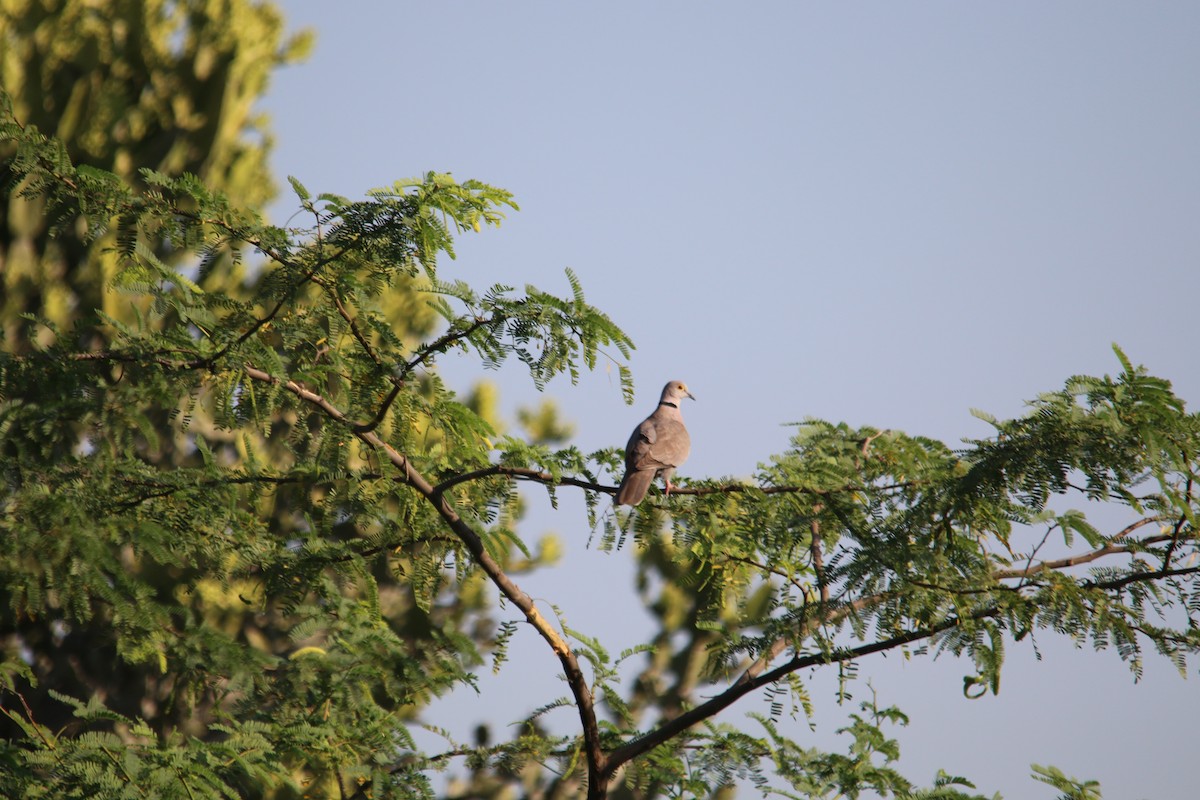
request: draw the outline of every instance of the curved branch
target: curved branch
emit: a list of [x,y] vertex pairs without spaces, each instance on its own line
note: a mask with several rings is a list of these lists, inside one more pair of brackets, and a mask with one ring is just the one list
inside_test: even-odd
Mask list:
[[403,379],[411,372],[439,353],[443,353],[452,345],[460,340],[468,338],[477,330],[495,321],[495,317],[476,317],[471,325],[465,328],[457,329],[452,328],[436,340],[421,348],[415,357],[409,361],[404,363],[399,372],[398,378]]
[[[954,618],[932,626],[923,628],[885,640],[833,652],[794,657],[774,669],[756,674],[748,669],[727,689],[704,703],[668,721],[656,729],[625,744],[610,753],[606,768],[611,773],[625,763],[670,740],[695,724],[715,715],[749,693],[807,667],[850,661],[868,655],[889,650],[931,637],[962,624],[962,619]],[[996,615],[1000,610],[992,608],[982,610],[968,619],[975,620]]]
[[447,525],[467,548],[476,562],[503,595],[519,609],[559,659],[569,686],[575,698],[583,729],[589,767],[589,795],[602,796],[609,772],[606,768],[607,758],[602,747],[592,694],[577,659],[567,643],[540,613],[533,601],[503,570],[487,551],[480,536],[457,514],[444,496],[444,488],[435,487],[413,467],[408,458],[390,446],[371,430],[357,430],[344,413],[323,397],[294,381],[277,378],[247,363],[244,372],[254,380],[283,387],[305,401],[319,408],[331,419],[349,426],[355,436],[374,449],[384,452],[393,465],[402,473],[404,482],[417,490],[435,509]]
[[[235,347],[242,345],[268,323],[273,320],[291,299],[296,291],[309,281],[327,264],[331,262],[332,258],[324,258],[319,260],[296,284],[291,287],[288,294],[280,298],[274,307],[264,316],[258,319],[234,341],[219,350],[206,360],[206,365],[212,365],[227,354]],[[284,260],[275,257],[281,263],[288,263]]]
[[372,431],[381,424],[388,411],[395,400],[404,384],[398,379],[392,379],[393,387],[378,409],[370,422],[365,424],[358,424],[351,426],[354,433],[363,433]]
[[[1178,543],[1183,527],[1189,516],[1187,513],[1181,513],[1173,528],[1172,540],[1163,559],[1163,566],[1165,570],[1168,567],[1171,561]],[[1191,501],[1194,482],[1193,476],[1189,474],[1184,491],[1184,496]]]
[[1132,573],[1107,581],[1087,581],[1081,584],[1082,588],[1107,590],[1112,589],[1118,589],[1131,584],[1152,582],[1164,578],[1200,574],[1200,566],[1186,568],[1168,569]]
[[501,465],[492,465],[477,470],[453,476],[438,484],[436,490],[443,492],[461,483],[494,476],[506,476],[547,485],[569,485],[597,492],[614,494],[617,488],[603,485],[590,481],[568,476],[555,476],[550,473],[530,468],[512,467]]
[[1027,578],[1047,570],[1058,570],[1091,562],[1108,555],[1140,551],[1145,546],[1172,540],[1173,535],[1167,534],[1138,539],[1131,545],[1115,543],[1125,538],[1134,531],[1148,524],[1161,521],[1161,517],[1146,517],[1128,526],[1111,539],[1109,544],[1087,553],[1049,561],[1043,561],[1023,569],[998,570],[991,575],[996,581],[1018,578]]
[[[797,635],[779,638],[724,691],[707,701],[617,748],[609,754],[607,768],[611,773],[630,760],[668,741],[692,726],[717,714],[750,692],[779,680],[792,672],[812,666],[848,661],[926,639],[962,624],[964,620],[978,621],[1001,613],[1000,606],[989,606],[965,617],[953,617],[936,624],[880,641],[826,653],[793,657],[774,669],[767,669],[777,657],[816,626],[836,623],[849,615],[871,607],[895,596],[895,592],[885,592],[859,598],[849,603],[826,609],[824,613],[803,623]],[[1026,570],[1010,570],[993,573],[995,579],[1023,577],[1048,570],[1060,570],[1110,555],[1135,551],[1146,545],[1169,541],[1173,538],[1170,533],[1139,540],[1131,545],[1110,545],[1076,557],[1040,563]],[[1084,588],[1105,591],[1119,589],[1131,584],[1155,581],[1167,577],[1200,574],[1200,565],[1195,567],[1134,573],[1105,581],[1087,581],[1080,584]],[[1128,526],[1113,537],[1114,543],[1157,519],[1145,518]],[[1019,602],[1032,603],[1033,599],[1022,598]]]

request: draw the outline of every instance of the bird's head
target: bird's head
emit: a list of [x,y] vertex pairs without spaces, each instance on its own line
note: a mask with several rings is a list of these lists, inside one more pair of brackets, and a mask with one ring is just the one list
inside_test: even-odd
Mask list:
[[674,380],[667,383],[663,390],[659,403],[669,403],[678,407],[679,401],[686,397],[694,400],[696,399],[690,392],[686,384],[682,381]]

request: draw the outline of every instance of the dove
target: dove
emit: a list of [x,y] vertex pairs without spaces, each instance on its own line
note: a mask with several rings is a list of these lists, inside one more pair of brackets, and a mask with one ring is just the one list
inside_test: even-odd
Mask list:
[[678,403],[685,397],[696,400],[682,381],[671,381],[664,387],[657,409],[633,431],[626,448],[626,473],[617,491],[615,504],[635,506],[642,501],[655,478],[661,474],[664,480],[668,497],[673,487],[670,480],[676,468],[686,460],[690,452],[690,438],[682,419]]

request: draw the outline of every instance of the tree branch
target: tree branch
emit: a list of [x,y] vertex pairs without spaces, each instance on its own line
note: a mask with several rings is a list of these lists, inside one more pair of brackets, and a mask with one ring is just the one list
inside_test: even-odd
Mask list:
[[[833,652],[794,657],[777,668],[755,675],[748,669],[725,691],[696,707],[666,722],[656,729],[625,744],[610,753],[607,766],[610,773],[632,759],[670,740],[695,724],[713,716],[729,706],[745,695],[806,667],[850,661],[868,655],[888,650],[928,638],[962,624],[962,619],[954,618],[932,626],[923,628],[885,640]],[[999,609],[983,609],[969,618],[973,620],[995,615]]]
[[353,335],[370,359],[378,366],[382,366],[382,360],[362,332],[356,320],[350,313],[333,287],[323,280],[314,276],[310,279],[323,289],[330,298],[339,314],[347,323]]
[[1200,565],[1186,568],[1158,570],[1130,573],[1108,581],[1086,581],[1081,584],[1082,588],[1107,590],[1118,589],[1131,584],[1151,582],[1164,578],[1188,575],[1200,574]]
[[[829,654],[797,655],[778,667],[768,670],[769,665],[796,640],[805,636],[815,627],[838,622],[850,614],[872,607],[894,596],[896,592],[885,592],[859,598],[849,603],[831,608],[824,604],[825,613],[804,623],[794,636],[780,637],[722,693],[614,750],[609,755],[607,767],[611,773],[628,761],[668,741],[692,726],[717,714],[747,694],[806,667],[848,661],[926,639],[962,624],[964,617],[956,617],[891,638],[853,648],[844,648]],[[1134,551],[1144,546],[1172,540],[1171,533],[1139,540],[1131,545],[1111,544],[1080,556],[1043,562],[1023,570],[1004,570],[992,574],[996,580],[1027,577],[1048,570],[1058,570],[1093,561],[1108,555]],[[1106,590],[1118,589],[1133,583],[1153,581],[1166,577],[1200,573],[1200,565],[1191,568],[1134,573],[1107,581],[1087,581],[1080,584],[1084,588]],[[1113,537],[1114,542],[1125,538],[1144,525],[1156,522],[1158,518],[1145,518],[1128,526]],[[989,606],[965,617],[974,621],[1000,614],[999,606]],[[1033,602],[1021,597],[1021,602]]]
[[[1173,528],[1171,543],[1163,559],[1163,568],[1168,569],[1175,550],[1178,544],[1180,534],[1183,526],[1188,518],[1188,513],[1181,513]],[[1187,479],[1184,492],[1184,496],[1190,501],[1192,497],[1193,483],[1193,478],[1190,474]]]
[[352,431],[356,433],[362,433],[373,431],[383,420],[404,384],[400,379],[392,378],[393,387],[378,409],[370,422],[365,424],[357,424],[352,427]]
[[1058,570],[1091,562],[1108,555],[1138,551],[1145,546],[1171,540],[1173,535],[1160,535],[1137,540],[1133,545],[1115,544],[1134,531],[1148,524],[1161,521],[1161,517],[1146,517],[1128,526],[1111,539],[1109,544],[1087,553],[1049,561],[1043,561],[1023,569],[998,570],[991,575],[996,581],[1018,578],[1027,578],[1047,570]]
[[[825,573],[820,534],[820,521],[818,517],[823,507],[823,503],[817,503],[813,510],[813,517],[810,523],[810,533],[811,537],[810,548],[812,564],[821,602],[827,604],[829,600],[829,589]],[[864,452],[868,445],[864,444]]]
[[448,330],[445,334],[421,349],[414,358],[404,364],[398,377],[402,379],[419,366],[425,363],[434,356],[447,350],[451,345],[460,340],[467,338],[477,330],[495,321],[495,317],[476,317],[471,325],[466,328]]
[[[548,485],[569,485],[600,493],[615,494],[617,487],[569,476],[555,476],[547,472],[529,468],[494,465],[454,476],[438,485],[445,490],[460,483],[498,475],[503,475]],[[862,491],[861,486],[850,484],[832,489],[820,489],[804,486],[756,486],[745,482],[714,486],[685,488],[672,486],[671,495],[707,496],[705,495],[757,492],[765,495],[788,494],[810,494],[816,496],[825,496],[847,492]],[[879,491],[892,491],[918,485],[910,481],[875,487]]]
[[603,485],[587,480],[565,476],[557,477],[549,473],[530,468],[491,465],[477,470],[453,476],[438,484],[436,490],[443,492],[456,485],[466,482],[494,476],[506,476],[547,485],[569,485],[597,492],[615,494],[617,487]]
[[577,659],[567,643],[539,612],[531,597],[512,581],[487,551],[480,536],[458,515],[444,496],[445,488],[435,487],[413,467],[408,458],[394,449],[371,430],[357,430],[344,414],[325,398],[294,381],[277,378],[247,363],[243,370],[254,380],[283,387],[305,401],[319,408],[330,418],[349,426],[354,435],[372,448],[383,452],[403,476],[403,482],[415,488],[435,509],[447,525],[467,548],[476,562],[503,595],[523,613],[527,621],[541,636],[558,658],[576,702],[582,725],[589,770],[589,796],[602,796],[610,771],[606,770],[607,758],[602,748],[592,693]]

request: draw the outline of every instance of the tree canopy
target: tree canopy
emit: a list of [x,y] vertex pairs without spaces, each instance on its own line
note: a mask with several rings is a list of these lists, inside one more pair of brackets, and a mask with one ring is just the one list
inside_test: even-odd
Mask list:
[[[1116,375],[1071,377],[1015,419],[987,419],[993,434],[955,446],[898,431],[809,419],[748,479],[694,477],[628,511],[611,508],[625,431],[605,450],[581,453],[551,410],[526,413],[535,436],[502,434],[485,384],[464,397],[442,381],[436,365],[452,354],[487,369],[516,360],[538,388],[612,362],[631,400],[630,340],[612,317],[588,303],[580,278],[567,270],[562,291],[465,284],[453,270],[455,239],[499,224],[517,205],[506,190],[433,172],[348,199],[290,181],[298,211],[285,228],[260,216],[262,161],[243,147],[246,104],[224,147],[251,160],[251,173],[215,167],[214,142],[181,148],[192,160],[162,159],[181,139],[130,145],[128,159],[74,145],[64,110],[38,117],[31,88],[0,94],[0,174],[8,217],[0,369],[0,728],[0,794],[15,797],[588,797],[725,796],[739,786],[792,797],[976,798],[988,795],[951,770],[920,784],[902,773],[893,729],[906,713],[869,693],[844,728],[845,751],[821,751],[785,733],[784,718],[810,712],[812,672],[835,671],[843,692],[856,681],[858,663],[882,653],[964,659],[964,694],[998,693],[1008,645],[1060,635],[1124,660],[1137,678],[1147,657],[1163,656],[1183,672],[1200,644],[1200,569],[1196,523],[1200,423],[1164,379],[1150,375],[1116,348]],[[648,643],[614,656],[600,636],[563,625],[550,598],[536,602],[520,587],[525,574],[554,568],[554,542],[531,542],[522,525],[522,488],[584,497],[586,526],[599,532],[596,558],[635,558],[641,598],[659,628]],[[509,736],[428,747],[415,731],[441,728],[423,713],[433,698],[474,683],[480,669],[505,670],[520,627],[537,631],[537,656],[556,663],[564,684],[527,686],[531,715]],[[125,53],[159,52],[164,76],[241,49],[226,34],[253,35],[253,25],[211,21],[200,3],[146,5],[153,42]],[[266,6],[232,4],[269,29],[251,72],[285,58]],[[1038,765],[1034,776],[1072,798],[1099,797],[1096,785]],[[192,26],[179,51],[168,22],[187,10]],[[738,703],[751,713],[742,723],[720,713]],[[149,101],[143,86],[121,114]]]
[[[918,796],[893,764],[894,747],[880,727],[904,719],[900,710],[870,703],[854,720],[848,754],[818,753],[778,733],[785,705],[809,703],[801,669],[830,667],[852,681],[855,661],[891,649],[915,658],[945,652],[970,659],[967,693],[998,690],[1007,640],[1055,633],[1113,650],[1137,674],[1148,649],[1184,668],[1199,643],[1195,516],[1198,425],[1168,385],[1123,357],[1116,377],[1073,377],[1016,420],[991,420],[995,434],[960,448],[894,431],[810,421],[749,481],[693,480],[667,500],[656,494],[628,516],[604,505],[620,455],[613,449],[588,454],[503,438],[438,379],[435,363],[449,351],[471,352],[483,368],[515,357],[537,385],[628,354],[631,342],[567,272],[568,294],[497,286],[478,291],[447,275],[438,255],[453,254],[453,236],[499,223],[513,199],[502,189],[438,174],[396,183],[358,200],[313,193],[292,181],[308,227],[279,229],[207,189],[197,178],[143,170],[140,190],[109,171],[73,165],[61,143],[17,122],[6,108],[10,187],[45,204],[52,226],[110,238],[118,268],[111,286],[136,310],[128,323],[97,310],[66,331],[44,317],[28,321],[51,332],[50,344],[8,343],[0,368],[4,541],[5,792],[17,796],[158,796],[431,795],[431,772],[459,759],[480,790],[522,780],[529,795],[707,793],[740,779],[806,797],[854,796],[866,790]],[[521,571],[546,567],[518,532],[518,486],[524,481],[583,494],[606,547],[632,538],[643,574],[654,574],[662,633],[634,656],[646,664],[626,689],[601,641],[555,624],[518,586]],[[497,597],[536,630],[567,681],[567,696],[530,686],[546,702],[514,740],[420,752],[409,732],[429,698],[466,682],[488,654],[501,669],[516,621],[492,625],[491,604]],[[438,332],[406,342],[378,309],[399,283],[442,318]],[[716,721],[717,712],[766,687],[776,699],[751,731]],[[248,256],[260,278],[240,297],[207,287]],[[561,704],[575,706],[578,732],[548,734],[537,718]],[[969,783],[943,774],[927,796],[972,797]],[[1096,504],[1123,509],[1116,528],[1093,525],[1084,510]],[[155,253],[183,254],[173,268]]]

